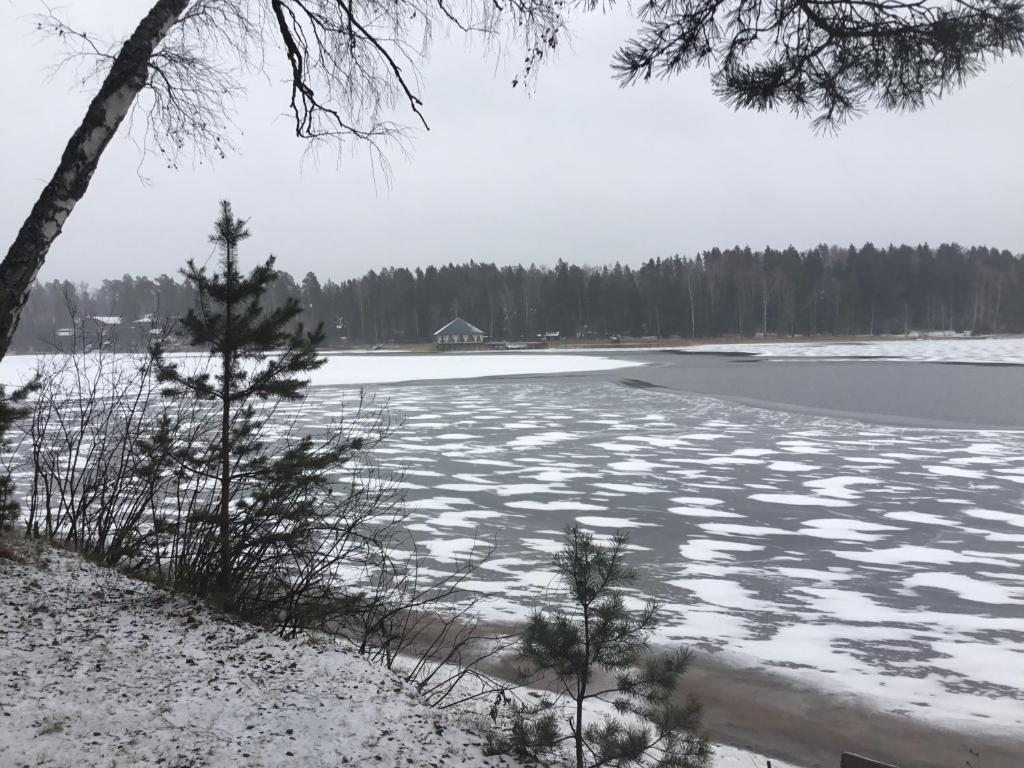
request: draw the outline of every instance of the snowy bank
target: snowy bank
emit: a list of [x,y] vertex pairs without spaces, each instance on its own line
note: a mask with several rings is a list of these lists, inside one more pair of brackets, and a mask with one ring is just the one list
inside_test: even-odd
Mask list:
[[[521,765],[511,757],[483,755],[481,737],[464,727],[478,717],[472,712],[446,712],[424,707],[398,678],[341,646],[315,647],[303,642],[292,642],[210,612],[192,600],[164,592],[64,552],[44,549],[38,557],[26,563],[0,557],[0,765],[94,766],[156,764],[203,766],[320,766],[355,765],[477,768]],[[727,747],[716,748],[715,768],[752,768],[765,765],[765,757]]]
[[56,765],[97,766],[161,763],[196,766],[336,766],[341,764],[395,766],[508,766],[519,764],[507,757],[484,757],[480,737],[465,730],[455,716],[422,706],[398,678],[340,646],[323,649],[284,640],[249,626],[232,623],[191,602],[60,552],[48,552],[39,567],[0,559],[0,664],[4,693],[0,700],[0,765]]

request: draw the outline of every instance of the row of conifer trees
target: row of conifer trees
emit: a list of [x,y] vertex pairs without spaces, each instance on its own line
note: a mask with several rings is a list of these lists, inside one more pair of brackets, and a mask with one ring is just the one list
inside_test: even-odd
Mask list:
[[[294,298],[301,307],[300,317],[310,328],[322,324],[325,342],[332,345],[430,341],[432,333],[455,316],[462,316],[496,339],[533,338],[537,333],[557,331],[564,337],[644,336],[709,338],[725,335],[816,335],[900,334],[915,330],[983,333],[1024,331],[1024,263],[1008,251],[982,247],[965,249],[956,245],[876,247],[869,243],[861,247],[820,246],[806,251],[743,248],[713,249],[691,258],[653,259],[635,268],[623,264],[595,269],[559,261],[553,268],[506,266],[477,262],[420,269],[388,268],[336,283],[309,272],[299,281],[282,271],[264,290],[264,304],[281,308]],[[144,317],[185,315],[195,299],[193,282],[164,275],[154,279],[126,276],[91,287],[53,281],[34,287],[15,339],[15,350],[51,349],[57,332],[69,325],[69,303],[81,315],[116,316],[128,323]]]

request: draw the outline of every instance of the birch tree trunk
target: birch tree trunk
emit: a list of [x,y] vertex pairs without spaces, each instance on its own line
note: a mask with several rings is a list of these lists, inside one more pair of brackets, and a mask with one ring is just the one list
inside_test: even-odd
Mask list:
[[92,100],[82,121],[67,144],[55,173],[40,195],[0,265],[0,360],[6,354],[31,287],[54,241],[77,203],[85,194],[102,154],[130,110],[135,99],[146,84],[149,61],[154,51],[189,4],[190,0],[157,0],[118,53],[98,92]]

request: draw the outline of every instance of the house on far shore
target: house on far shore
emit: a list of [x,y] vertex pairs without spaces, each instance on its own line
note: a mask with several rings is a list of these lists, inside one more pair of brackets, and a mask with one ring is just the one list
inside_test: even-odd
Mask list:
[[486,336],[482,330],[462,319],[457,317],[434,333],[434,340],[439,350],[453,350],[470,348],[480,346],[484,343]]
[[82,326],[82,337],[86,350],[113,348],[116,344],[119,334],[123,327],[123,319],[119,316],[93,316],[85,316]]

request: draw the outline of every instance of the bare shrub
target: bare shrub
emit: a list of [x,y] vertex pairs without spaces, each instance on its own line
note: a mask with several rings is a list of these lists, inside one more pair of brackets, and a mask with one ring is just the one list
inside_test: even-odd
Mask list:
[[120,355],[112,349],[45,356],[38,369],[40,385],[27,427],[30,441],[33,480],[29,496],[26,529],[32,534],[67,544],[111,566],[133,556],[140,542],[144,516],[151,510],[157,489],[141,487],[137,480],[144,458],[137,450],[138,439],[145,434],[159,395],[154,384],[147,356],[135,354]]
[[[179,590],[207,597],[216,592],[219,570],[218,476],[207,470],[220,442],[211,402],[188,398],[162,399],[150,357],[104,350],[48,356],[40,366],[42,386],[27,426],[33,475],[26,522],[27,532],[73,548],[108,565],[124,567]],[[371,451],[391,433],[387,411],[361,399],[348,416],[315,436],[300,434],[270,406],[245,413],[246,434],[239,434],[232,477],[237,503],[231,522],[233,599],[238,613],[288,632],[322,626],[350,610],[349,584],[363,583],[376,566],[389,560],[386,543],[404,518],[396,482],[375,468]],[[245,462],[259,447],[275,457],[275,462]]]
[[404,524],[405,517],[376,541],[379,547],[363,590],[354,596],[346,614],[334,630],[351,640],[360,651],[387,668],[395,670],[411,683],[427,703],[443,708],[481,699],[497,699],[516,686],[484,674],[480,668],[488,661],[515,647],[515,634],[488,629],[480,619],[481,596],[471,585],[494,551],[493,545],[481,542],[473,546],[466,558],[458,559],[450,570],[439,572],[426,568],[426,558]]

